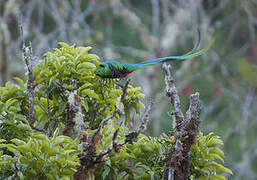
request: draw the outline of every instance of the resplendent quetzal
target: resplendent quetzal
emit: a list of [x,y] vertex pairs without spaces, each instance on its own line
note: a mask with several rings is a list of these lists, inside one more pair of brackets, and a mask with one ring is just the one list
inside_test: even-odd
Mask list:
[[196,57],[201,55],[207,51],[210,47],[213,44],[211,43],[205,48],[198,51],[197,50],[200,44],[200,36],[199,34],[199,39],[197,43],[193,49],[189,52],[183,55],[179,56],[172,56],[159,58],[146,61],[142,62],[143,63],[133,64],[123,63],[113,60],[108,60],[104,62],[100,63],[99,67],[95,72],[96,75],[101,77],[104,78],[111,78],[109,79],[115,78],[120,79],[125,77],[134,71],[138,69],[142,69],[154,64],[177,60],[184,60]]

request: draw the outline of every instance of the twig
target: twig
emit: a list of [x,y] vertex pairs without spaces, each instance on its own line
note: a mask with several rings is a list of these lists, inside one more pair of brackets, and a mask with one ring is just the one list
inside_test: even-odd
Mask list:
[[127,135],[126,134],[126,138],[122,143],[118,144],[115,142],[115,138],[116,140],[120,128],[123,122],[124,121],[122,121],[117,129],[114,133],[112,140],[112,147],[107,149],[107,150],[99,155],[98,158],[102,158],[105,155],[113,151],[114,148],[115,152],[119,152],[120,148],[124,145],[128,143],[132,143],[137,137],[140,133],[146,130],[146,127],[149,121],[149,114],[152,107],[152,102],[147,108],[147,109],[142,118],[142,121],[138,129],[138,130],[131,132]]
[[23,37],[23,28],[21,24],[20,28],[20,32],[22,37],[22,51],[23,59],[27,68],[28,74],[28,81],[27,88],[28,92],[29,106],[29,120],[30,126],[34,126],[33,125],[36,119],[35,115],[34,104],[34,86],[35,88],[33,81],[33,68],[32,64],[33,58],[33,54],[32,49],[31,42],[29,42],[29,46],[27,47],[26,48],[25,43]]
[[[118,113],[119,113],[118,109],[116,109],[111,116],[107,117],[106,119],[102,120],[97,130],[94,134],[92,138],[92,143],[94,142],[97,135],[99,135],[99,134],[106,123],[111,119]],[[122,90],[123,92],[121,96],[120,101],[121,102],[123,101],[126,95],[127,90],[130,80],[129,78],[126,82],[126,84],[124,85]]]
[[115,110],[113,114],[110,116],[101,121],[101,122],[96,132],[93,134],[92,139],[92,143],[94,143],[96,139],[96,135],[97,137],[101,131],[106,123],[115,116],[118,112],[118,110]]
[[166,76],[165,78],[166,82],[166,95],[171,98],[171,103],[174,107],[175,109],[172,113],[175,117],[175,123],[176,123],[175,127],[176,131],[180,131],[180,129],[184,119],[184,116],[181,110],[180,105],[180,101],[173,77],[171,75],[169,68],[165,62],[162,67],[165,72]]
[[31,128],[37,131],[41,132],[45,134],[47,134],[47,133],[44,129],[40,129],[33,126],[31,126]]
[[53,81],[56,86],[63,91],[68,94],[71,92],[63,86],[62,85],[58,80],[54,80],[56,81]]
[[139,134],[139,132],[133,132],[135,131],[128,133],[130,134],[126,135],[126,138],[122,143],[118,144],[114,142],[114,141],[116,138],[116,136],[119,130],[119,127],[115,132],[113,137],[113,144],[112,148],[109,148],[104,152],[97,156],[97,159],[100,159],[105,155],[111,152],[113,151],[111,150],[115,149],[116,152],[120,150],[119,149],[123,146],[128,143],[132,143],[134,139],[135,140]]
[[122,124],[123,124],[123,121],[121,121],[119,126],[116,130],[113,135],[112,142],[112,147],[107,149],[107,150],[99,155],[98,156],[97,158],[101,158],[105,155],[109,153],[110,153],[114,148],[115,152],[119,152],[120,151],[120,147],[122,147],[115,142],[115,141],[118,135],[118,133]]
[[153,102],[151,102],[150,105],[149,104],[142,118],[142,120],[141,124],[140,124],[138,129],[137,132],[140,133],[144,132],[147,128],[147,125],[149,121],[149,115],[153,105]]

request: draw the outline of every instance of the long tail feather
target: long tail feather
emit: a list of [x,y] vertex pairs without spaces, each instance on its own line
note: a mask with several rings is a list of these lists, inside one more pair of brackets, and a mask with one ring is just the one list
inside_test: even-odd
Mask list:
[[196,44],[195,44],[193,49],[189,52],[183,55],[183,56],[194,53],[196,52],[200,45],[201,39],[201,34],[199,29],[197,29],[198,33],[198,39]]
[[137,64],[138,66],[139,64],[141,68],[145,67],[149,65],[153,65],[153,64],[165,62],[175,60],[184,60],[196,57],[197,56],[204,54],[212,45],[213,45],[214,41],[213,39],[210,44],[205,48],[200,50],[201,51],[197,51],[197,50],[200,45],[200,37],[197,43],[191,51],[183,55],[179,56],[174,56],[164,57],[147,61]]

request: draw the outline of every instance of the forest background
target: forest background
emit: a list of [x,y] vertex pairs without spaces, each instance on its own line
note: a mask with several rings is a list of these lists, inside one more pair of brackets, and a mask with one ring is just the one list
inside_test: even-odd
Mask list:
[[[257,117],[257,32],[257,1],[252,0],[141,0],[46,0],[0,0],[0,47],[1,81],[2,85],[14,77],[24,77],[25,70],[21,54],[21,39],[19,25],[22,21],[24,35],[24,39],[32,41],[33,52],[40,60],[44,53],[58,46],[57,42],[93,47],[92,51],[100,57],[101,61],[112,59],[130,63],[136,63],[153,58],[171,55],[180,55],[189,50],[197,40],[197,28],[201,30],[201,47],[206,47],[212,38],[216,40],[214,45],[207,53],[193,61],[172,64],[175,75],[178,90],[182,99],[182,107],[185,112],[188,107],[188,95],[196,91],[200,92],[201,106],[201,130],[205,133],[213,131],[217,135],[221,136],[224,142],[225,160],[226,164],[234,173],[233,179],[257,179],[257,143],[256,139]],[[161,66],[156,66],[135,72],[131,77],[133,85],[142,87],[142,92],[146,94],[145,104],[153,103],[153,108],[151,114],[151,120],[146,133],[153,136],[157,136],[163,132],[168,132],[170,123],[169,106],[164,93],[165,87]],[[131,115],[136,122],[138,118],[135,113]]]

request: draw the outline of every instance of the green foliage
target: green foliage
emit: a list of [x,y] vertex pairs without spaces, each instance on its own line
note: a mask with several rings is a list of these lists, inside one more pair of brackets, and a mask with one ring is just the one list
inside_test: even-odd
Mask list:
[[[169,137],[165,133],[158,137],[152,137],[140,134],[137,140],[132,144],[127,144],[122,146],[119,153],[115,152],[110,153],[105,159],[106,161],[104,167],[99,167],[96,171],[96,179],[113,179],[114,177],[118,179],[161,179],[166,165],[166,156],[174,144],[174,136]],[[192,147],[190,152],[191,164],[191,178],[204,179],[220,179],[224,180],[228,179],[221,173],[227,173],[232,174],[231,170],[223,166],[224,160],[223,161],[224,153],[220,148],[223,144],[222,140],[217,136],[213,136],[213,132],[205,136],[201,133],[199,133],[197,143]],[[119,127],[111,123],[102,130],[102,138],[98,145],[98,153],[103,152],[110,144],[114,131]],[[124,141],[126,133],[130,132],[126,129],[121,128],[119,132],[117,142],[120,143]],[[216,162],[218,159],[220,162]]]
[[140,98],[144,98],[145,96],[145,95],[141,93],[141,88],[139,87],[134,88],[130,85],[129,84],[127,92],[127,96],[124,99],[122,103],[124,104],[124,106],[126,122],[129,120],[130,120],[130,112],[131,107],[135,110],[138,115],[140,111],[140,106],[144,108],[145,108],[144,104],[138,99]]
[[[18,78],[14,79],[19,83],[19,85],[8,83],[3,87],[0,88],[0,156],[0,177],[9,178],[16,176],[20,179],[72,179],[74,173],[79,163],[78,153],[81,153],[78,141],[66,136],[58,135],[60,126],[60,133],[67,126],[67,122],[70,118],[71,108],[75,101],[73,91],[72,80],[76,80],[78,94],[81,98],[82,112],[82,121],[88,123],[89,127],[87,130],[90,134],[93,134],[101,121],[105,118],[109,116],[118,108],[120,112],[125,112],[126,123],[130,118],[130,113],[132,108],[139,114],[139,108],[145,105],[139,100],[145,96],[141,92],[141,88],[129,85],[125,97],[121,103],[121,97],[123,93],[121,88],[110,86],[104,83],[102,79],[94,75],[94,71],[99,65],[99,59],[97,55],[88,53],[91,47],[80,47],[70,46],[64,43],[60,43],[61,48],[56,48],[54,52],[49,52],[45,54],[45,58],[38,64],[34,68],[34,83],[38,85],[35,90],[35,96],[34,100],[35,104],[36,120],[34,126],[42,129],[49,134],[37,133],[33,132],[28,122],[28,100],[26,86],[28,85]],[[94,170],[95,179],[161,179],[166,165],[166,156],[172,147],[174,142],[174,137],[163,134],[159,137],[152,137],[140,134],[135,142],[131,144],[126,144],[119,149],[104,156],[104,162],[102,166],[96,166]],[[191,150],[191,177],[202,179],[206,178],[213,179],[226,179],[217,172],[222,172],[233,173],[228,169],[222,165],[224,154],[217,145],[223,145],[223,142],[216,136],[212,136],[212,133],[206,136],[200,133],[197,142]],[[118,129],[117,122],[118,114],[114,120],[105,125],[101,133],[100,139],[96,145],[96,153],[99,154],[107,150],[111,144],[114,132]],[[117,143],[122,143],[126,139],[126,135],[130,132],[126,127],[120,127],[117,139]],[[66,92],[60,89],[56,84],[57,80],[66,90]],[[220,159],[221,163],[215,161]],[[56,129],[51,138],[52,132]]]
[[[161,179],[165,165],[165,155],[172,146],[173,142],[171,138],[165,134],[163,134],[159,137],[152,137],[141,134],[137,138],[136,142],[122,146],[119,153],[113,152],[109,154],[105,159],[105,166],[97,169],[96,172],[96,179],[113,179],[114,177],[117,179]],[[102,133],[102,137],[101,141],[98,146],[98,150],[99,152],[103,151],[108,148],[112,138],[113,132],[119,127],[111,123],[103,129]],[[127,129],[121,128],[118,134],[118,138],[117,142],[120,143],[124,141],[126,135],[129,131]]]
[[[5,154],[4,153],[4,152],[0,150],[0,169],[1,177],[8,177],[12,175],[13,175],[14,171],[13,171],[15,167],[15,160],[11,155]],[[0,145],[2,145],[2,140],[0,140]]]
[[4,173],[6,178],[13,174],[8,172],[15,172],[15,161],[18,172],[18,177],[21,179],[72,179],[73,174],[76,170],[76,166],[79,164],[78,153],[79,155],[78,146],[78,141],[75,141],[70,138],[66,136],[58,136],[58,128],[54,133],[54,137],[48,137],[41,133],[36,133],[27,141],[23,141],[17,138],[10,141],[13,143],[6,144],[3,139],[0,145],[1,148],[8,148],[9,151],[16,155],[16,156],[3,155],[3,151],[0,151],[0,174]]
[[190,157],[191,159],[191,177],[193,178],[197,178],[203,180],[208,179],[212,180],[213,179],[227,180],[226,179],[222,174],[219,173],[226,173],[233,174],[231,170],[223,166],[222,163],[224,163],[224,154],[222,150],[221,151],[221,146],[223,146],[223,141],[218,137],[220,136],[213,136],[213,133],[209,133],[209,134],[205,136],[201,133],[199,133],[198,137],[197,142],[191,149]]
[[[99,58],[97,55],[88,53],[91,47],[80,47],[70,46],[64,43],[58,43],[63,47],[59,48],[56,48],[54,52],[47,52],[43,61],[37,65],[34,69],[35,82],[40,83],[41,85],[39,90],[36,94],[39,100],[39,102],[44,109],[48,109],[47,104],[47,93],[49,93],[49,103],[51,116],[58,114],[60,122],[65,122],[69,116],[65,112],[68,100],[66,95],[63,95],[54,83],[57,79],[68,91],[73,91],[72,84],[71,85],[72,80],[76,80],[78,89],[78,94],[83,97],[81,102],[83,109],[85,121],[89,122],[91,128],[96,127],[100,121],[113,113],[116,105],[122,93],[121,89],[108,84],[104,84],[103,79],[94,75],[94,72],[99,65]],[[141,89],[129,86],[126,98],[123,103],[127,114],[129,109],[134,108],[138,114],[139,112],[139,106],[143,106],[139,99],[139,98],[144,96],[140,93]],[[39,105],[36,109],[36,113],[38,117],[38,123],[46,122],[47,116]],[[72,103],[71,99],[68,103]]]
[[26,92],[23,81],[21,79],[17,78],[16,79],[19,83],[22,86],[19,86],[15,84],[10,84],[8,81],[5,86],[6,87],[0,87],[0,138],[4,138],[5,140],[9,141],[14,138],[26,139],[30,135],[32,131],[26,118],[26,115],[28,111],[27,107],[28,105]]
[[[139,114],[139,107],[144,106],[139,99],[145,96],[140,92],[141,88],[128,87],[126,96],[120,104],[120,98],[122,94],[122,89],[103,84],[103,80],[101,78],[94,76],[94,72],[99,63],[99,58],[94,54],[89,54],[90,47],[78,47],[70,46],[64,43],[60,43],[62,47],[52,52],[45,53],[45,58],[33,68],[34,82],[37,86],[34,92],[35,96],[34,100],[35,104],[36,120],[34,126],[42,128],[50,134],[57,127],[64,127],[70,115],[69,109],[74,100],[72,96],[63,92],[56,86],[55,81],[57,81],[65,87],[68,91],[73,92],[71,81],[76,79],[78,95],[82,96],[81,101],[84,120],[89,122],[89,126],[93,129],[104,118],[112,114],[117,106],[121,112],[125,111],[127,115],[132,107]],[[55,131],[53,139],[41,133],[33,133],[31,128],[27,120],[28,116],[28,107],[27,84],[19,78],[15,78],[19,85],[7,82],[5,86],[0,88],[0,138],[2,139],[0,147],[1,170],[0,174],[6,177],[13,175],[14,171],[18,171],[18,175],[21,179],[36,178],[59,179],[63,177],[72,177],[78,163],[78,143],[65,136],[57,136],[58,131]],[[17,160],[17,169],[15,165]]]

